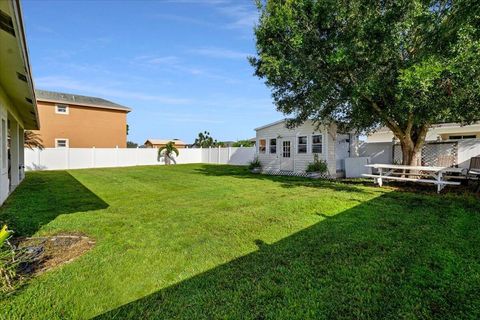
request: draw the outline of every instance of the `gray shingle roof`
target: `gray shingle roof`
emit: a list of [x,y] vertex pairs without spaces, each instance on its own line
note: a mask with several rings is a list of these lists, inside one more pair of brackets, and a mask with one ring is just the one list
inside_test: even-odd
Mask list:
[[110,109],[123,110],[130,113],[131,108],[117,104],[115,103],[101,98],[81,95],[64,93],[48,91],[44,90],[35,90],[37,100],[41,101],[56,102],[68,104]]

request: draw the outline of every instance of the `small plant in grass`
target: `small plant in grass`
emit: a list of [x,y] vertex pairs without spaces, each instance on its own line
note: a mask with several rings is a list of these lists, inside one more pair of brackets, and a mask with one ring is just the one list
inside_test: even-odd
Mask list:
[[249,162],[249,166],[248,167],[250,171],[255,172],[260,172],[262,167],[261,163],[258,158],[259,157],[255,157],[252,161]]
[[313,162],[309,163],[306,170],[307,173],[319,173],[324,174],[328,172],[328,168],[327,163],[325,160],[320,160],[318,154],[314,154],[314,158]]

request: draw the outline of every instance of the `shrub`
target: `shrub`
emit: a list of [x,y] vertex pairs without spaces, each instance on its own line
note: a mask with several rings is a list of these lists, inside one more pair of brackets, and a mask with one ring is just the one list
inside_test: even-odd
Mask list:
[[261,168],[261,164],[258,158],[259,157],[255,157],[252,161],[251,160],[248,167],[250,171],[251,170],[258,168]]
[[306,171],[307,172],[312,173],[310,172],[315,172],[324,173],[328,172],[328,166],[326,161],[324,160],[320,160],[318,156],[318,154],[314,154],[314,161],[308,164]]
[[6,224],[0,231],[0,292],[6,292],[10,291],[14,288],[14,284],[17,277],[16,269],[18,265],[15,258],[15,252],[13,248],[8,241],[8,239],[11,235],[11,231],[7,229]]

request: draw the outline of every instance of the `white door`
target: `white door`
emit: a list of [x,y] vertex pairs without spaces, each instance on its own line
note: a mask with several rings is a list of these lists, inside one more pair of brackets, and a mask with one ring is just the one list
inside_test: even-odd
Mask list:
[[350,155],[350,136],[347,134],[338,134],[336,138],[337,142],[335,151],[336,153],[337,170],[345,170],[345,163],[344,159],[349,157]]
[[293,171],[294,167],[293,162],[293,154],[292,149],[293,141],[289,139],[285,139],[287,140],[282,140],[282,147],[280,157],[280,169],[286,171]]

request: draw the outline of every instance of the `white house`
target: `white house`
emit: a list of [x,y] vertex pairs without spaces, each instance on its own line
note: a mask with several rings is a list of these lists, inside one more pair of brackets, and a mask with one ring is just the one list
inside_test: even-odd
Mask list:
[[[461,124],[455,123],[445,123],[433,125],[427,132],[426,141],[438,141],[453,140],[476,139],[480,139],[480,122],[476,123],[462,126]],[[367,143],[391,142],[394,136],[391,130],[386,127],[383,127],[367,136]]]
[[0,204],[4,202],[10,193],[24,179],[24,129],[39,129],[39,122],[35,96],[31,74],[19,0],[10,0],[8,1],[0,1],[0,104]]
[[262,165],[262,170],[266,171],[291,172],[305,172],[309,163],[313,162],[314,158],[314,154],[317,154],[320,160],[325,160],[327,163],[329,175],[333,177],[342,176],[345,168],[345,158],[356,157],[356,144],[358,140],[358,136],[351,134],[339,134],[336,129],[336,125],[322,126],[318,128],[312,121],[307,121],[302,125],[292,129],[286,128],[286,120],[279,121],[256,128],[256,145],[258,158]]

